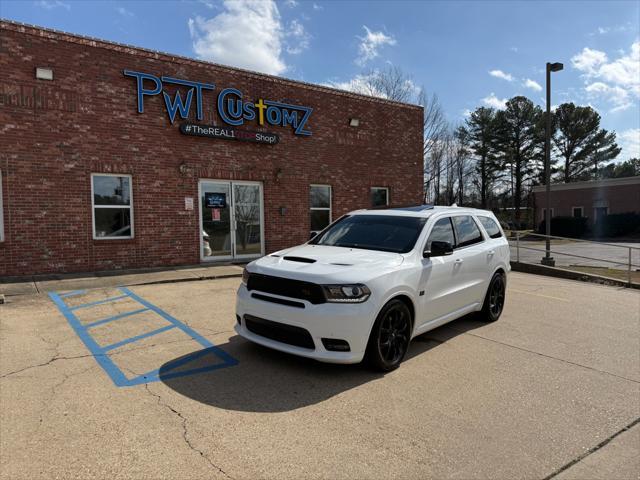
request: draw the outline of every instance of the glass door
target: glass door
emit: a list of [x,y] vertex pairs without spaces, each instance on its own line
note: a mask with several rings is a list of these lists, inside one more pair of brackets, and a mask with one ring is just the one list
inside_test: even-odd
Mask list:
[[251,256],[260,256],[262,252],[262,198],[261,185],[255,183],[233,182],[233,193],[235,237],[235,248],[234,257],[241,258]]
[[200,194],[201,257],[203,261],[256,257],[264,254],[263,221],[263,207],[262,184],[255,182],[235,182],[202,180],[200,184]]
[[233,250],[231,230],[232,221],[231,188],[229,182],[220,182],[202,181],[200,185],[201,255],[202,260],[231,259],[233,255]]

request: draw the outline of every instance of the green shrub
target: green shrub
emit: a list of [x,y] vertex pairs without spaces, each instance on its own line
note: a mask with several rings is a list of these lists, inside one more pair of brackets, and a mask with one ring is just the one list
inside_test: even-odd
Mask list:
[[636,232],[640,232],[640,213],[631,212],[627,213],[613,214],[602,216],[593,227],[593,234],[597,237],[614,237],[628,235]]
[[[556,236],[572,238],[581,238],[587,231],[587,217],[557,216],[551,218],[551,235]],[[538,233],[545,234],[546,230],[545,222],[544,220],[539,224]]]

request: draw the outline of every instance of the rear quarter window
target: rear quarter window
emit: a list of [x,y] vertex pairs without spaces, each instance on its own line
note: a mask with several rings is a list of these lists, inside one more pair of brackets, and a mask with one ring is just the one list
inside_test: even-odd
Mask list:
[[486,231],[489,236],[493,239],[502,237],[502,232],[500,228],[496,222],[492,218],[484,216],[478,216],[478,219]]

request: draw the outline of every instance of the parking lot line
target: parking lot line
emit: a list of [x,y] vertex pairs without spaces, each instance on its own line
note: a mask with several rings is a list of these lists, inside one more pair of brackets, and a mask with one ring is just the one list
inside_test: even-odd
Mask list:
[[[157,381],[166,378],[172,378],[206,372],[235,365],[239,362],[230,355],[213,344],[188,326],[125,287],[119,287],[120,295],[101,300],[73,306],[67,305],[63,298],[80,295],[87,291],[81,290],[59,294],[55,292],[48,293],[51,299],[65,317],[75,332],[92,354],[98,363],[118,387],[132,386]],[[118,348],[162,333],[176,328],[181,331],[204,348],[163,366],[161,375],[159,368],[129,379],[118,366],[112,360],[109,353]],[[109,345],[101,347],[88,330],[93,327],[106,324],[125,318],[130,318],[149,311],[153,312],[170,324],[145,333],[122,339]],[[133,300],[142,305],[142,308],[100,319],[86,325],[82,324],[74,311],[81,308],[89,308],[125,299]],[[218,362],[202,367],[178,371],[174,371],[179,367],[207,355],[212,355]]]
[[541,297],[544,298],[552,299],[565,302],[570,302],[570,300],[568,299],[552,296],[541,294],[530,292],[514,289],[511,288],[507,291],[511,292],[524,294]]

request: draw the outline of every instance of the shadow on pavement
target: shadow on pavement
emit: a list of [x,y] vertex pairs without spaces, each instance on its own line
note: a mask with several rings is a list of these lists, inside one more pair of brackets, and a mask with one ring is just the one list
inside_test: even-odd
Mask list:
[[[164,368],[183,357],[171,360],[160,368],[160,378],[164,384],[184,396],[205,404],[229,410],[252,412],[280,412],[293,410],[317,403],[376,379],[382,378],[385,374],[370,370],[365,364],[353,365],[327,364],[269,349],[252,343],[235,334],[228,343],[217,346],[239,360],[239,365],[200,374],[170,378],[162,378]],[[483,326],[480,322],[465,317],[426,333],[413,339],[405,360],[424,354],[447,340],[465,332]],[[189,364],[190,368],[204,367],[210,363],[210,358],[203,357]]]

